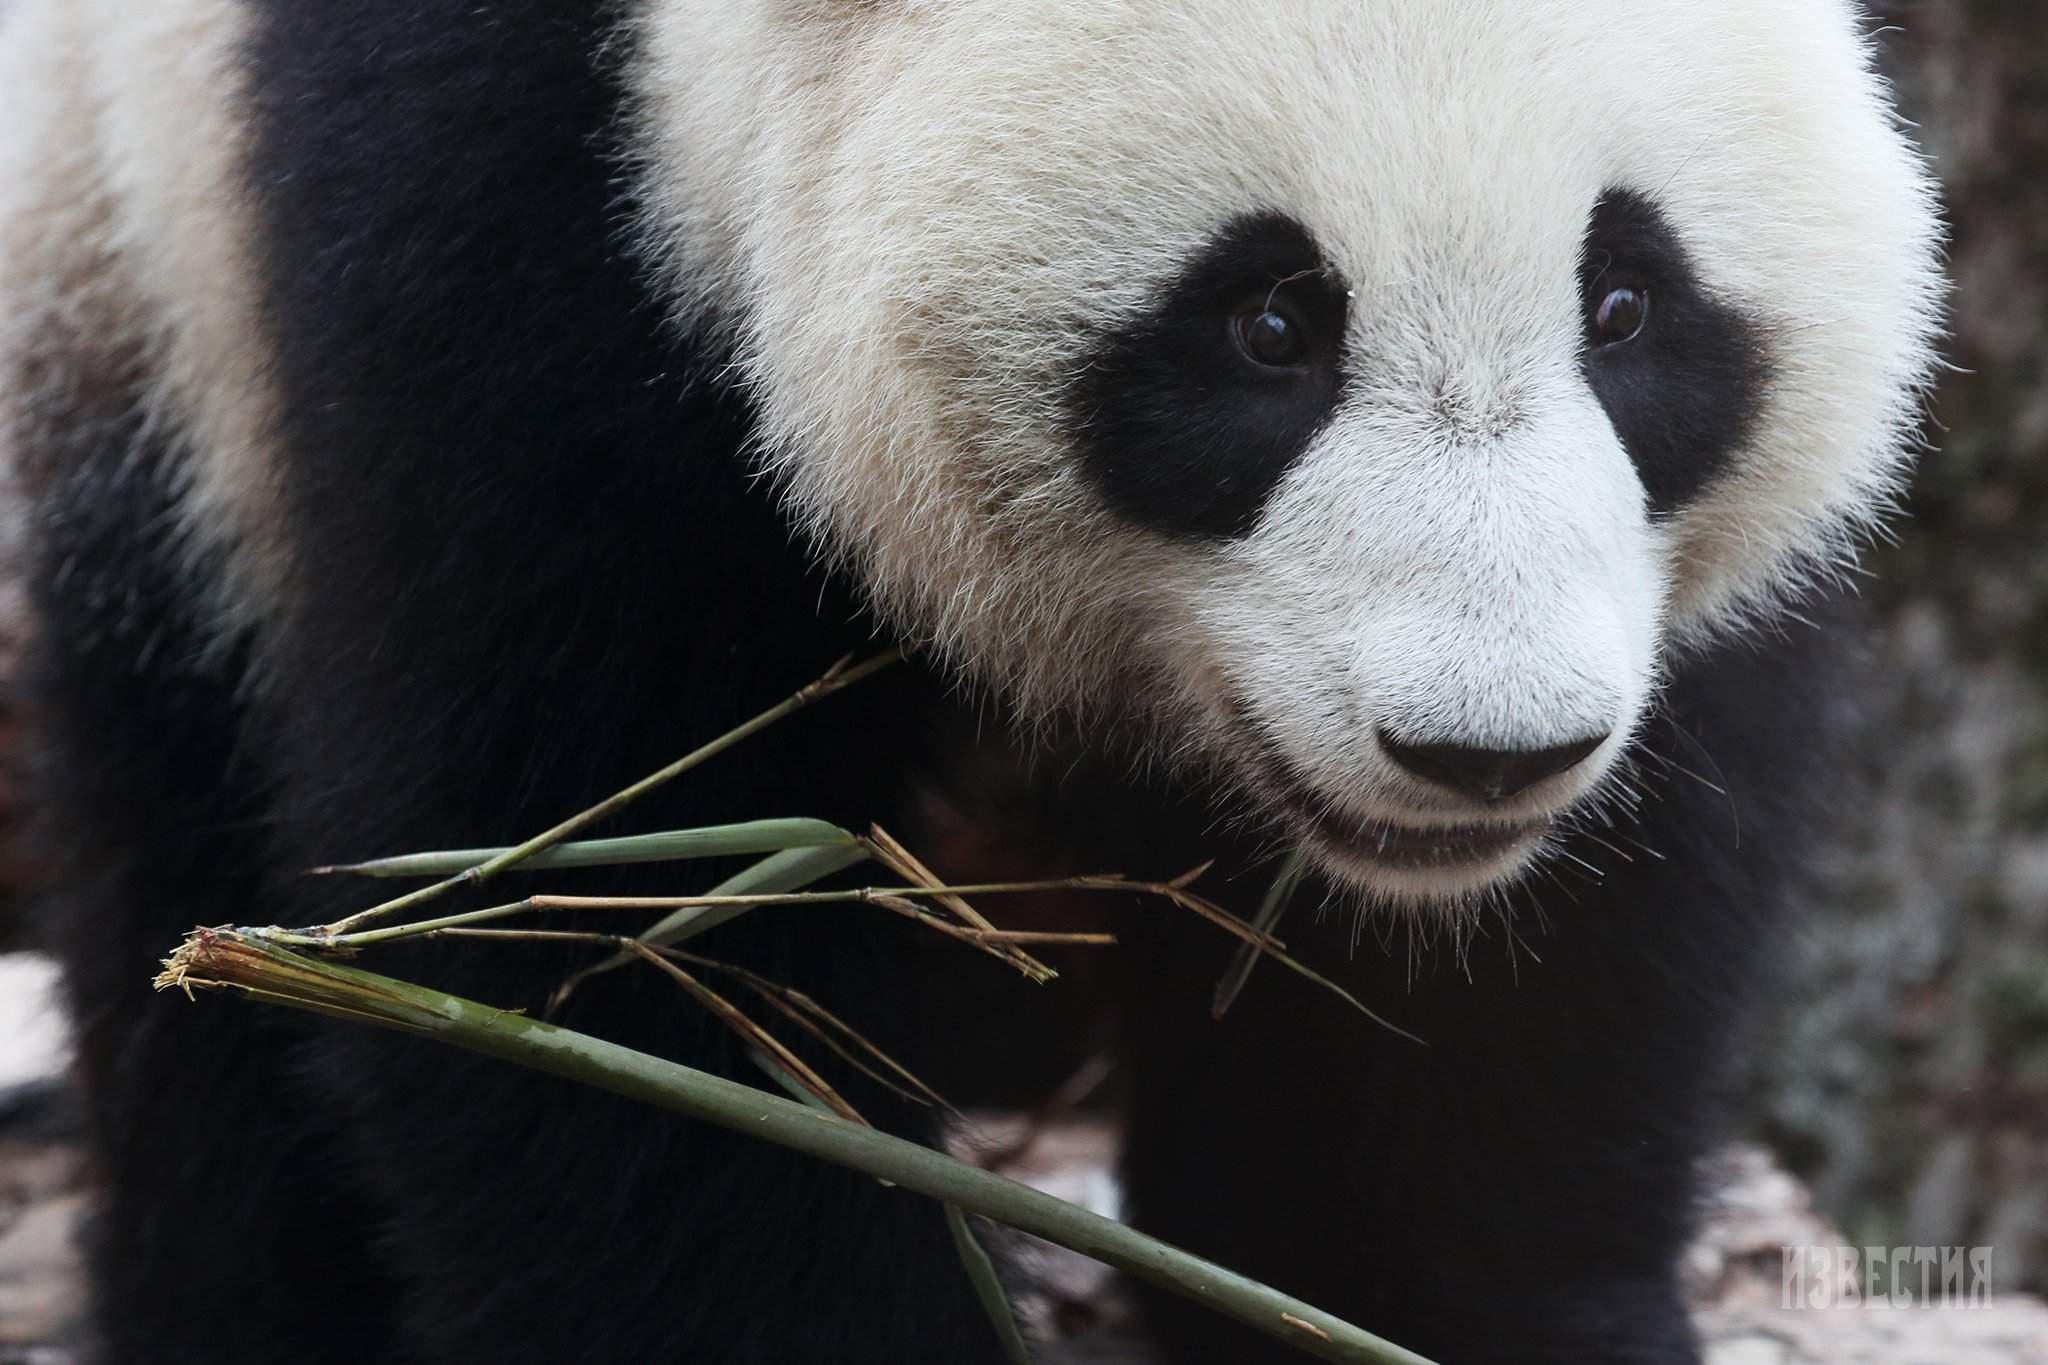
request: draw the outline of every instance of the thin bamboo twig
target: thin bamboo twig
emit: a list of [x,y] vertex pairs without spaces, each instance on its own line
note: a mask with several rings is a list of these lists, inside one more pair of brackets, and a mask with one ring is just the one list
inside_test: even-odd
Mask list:
[[[1291,901],[1310,864],[1308,854],[1297,848],[1286,856],[1250,924],[1253,929],[1266,935],[1272,932]],[[1247,943],[1239,949],[1218,984],[1212,998],[1212,1018],[1221,1019],[1241,992],[1261,955],[1254,944]]]
[[[879,824],[871,824],[866,842],[870,856],[912,883],[937,889],[944,887],[944,882]],[[993,934],[997,928],[960,895],[948,890],[935,897],[941,907],[951,912],[967,926]],[[1042,983],[1054,978],[1056,973],[1034,957],[1013,946],[998,948],[996,955],[1006,958],[1029,978]]]
[[[868,904],[895,913],[976,949],[1009,966],[1021,966],[1004,948],[1005,943],[1064,943],[1072,948],[1115,948],[1115,933],[1089,933],[1059,929],[969,929],[883,893],[868,900]],[[507,918],[521,909],[552,909],[556,907],[526,907],[526,902],[515,902],[448,918],[464,923],[422,921],[422,932],[398,936],[437,939],[460,937],[551,937],[621,945],[621,955],[630,959],[638,942],[655,949],[663,946],[620,933],[578,933],[556,929],[480,929],[474,925]],[[252,932],[300,948],[335,948],[352,953],[360,941],[330,944],[325,941],[302,941],[291,934],[252,928]],[[570,989],[591,973],[611,965],[609,961],[571,975],[549,1004],[549,1013],[555,1013]]]
[[1014,1313],[994,1262],[973,1232],[966,1211],[957,1203],[948,1200],[943,1207],[948,1228],[977,1297],[995,1329],[1011,1365],[1032,1365],[1032,1356],[1017,1325]]
[[[802,992],[735,965],[671,947],[645,944],[628,936],[587,931],[457,928],[440,931],[440,936],[488,941],[572,943],[611,948],[630,958],[641,956],[640,949],[656,952],[668,959],[729,975],[750,988],[766,1002],[862,1074],[910,1103],[953,1109],[943,1097],[865,1037]],[[905,1085],[878,1073],[849,1050],[817,1021],[821,1020],[903,1079]]]
[[1031,930],[992,930],[964,929],[959,932],[970,942],[1018,945],[1025,944],[1067,946],[1115,946],[1119,941],[1117,935],[1106,932]]
[[[382,943],[429,936],[450,928],[489,922],[528,913],[597,910],[794,906],[839,903],[877,903],[885,899],[931,898],[952,895],[1071,889],[1145,891],[1152,887],[1115,878],[1074,878],[1050,881],[989,883],[958,887],[937,887],[913,885],[737,895],[617,896],[539,895],[446,916],[379,928],[331,934],[325,928],[308,932],[268,928],[253,930],[283,945],[328,950],[356,950]],[[962,933],[985,938],[986,931],[962,929]]]
[[253,998],[376,1025],[447,1043],[602,1088],[847,1167],[1050,1240],[1198,1302],[1324,1360],[1360,1365],[1430,1365],[1429,1361],[1321,1310],[1064,1201],[930,1149],[747,1086],[507,1011],[292,951],[257,935],[230,929],[203,929],[188,937],[156,980],[159,989],[231,988]]
[[[1277,963],[1342,998],[1356,1010],[1389,1031],[1420,1046],[1428,1047],[1426,1040],[1394,1024],[1367,1006],[1352,993],[1288,954],[1271,947],[1262,950]],[[1277,942],[1226,911],[1177,886],[1166,892],[1177,903],[1229,928],[1227,921],[1234,921],[1251,943]]]
[[966,927],[933,913],[902,898],[885,894],[873,897],[868,903],[903,917],[987,954],[1019,971],[1035,982],[1042,982],[1047,979],[1034,973],[1032,965],[992,940],[982,931]]
[[832,1108],[799,1081],[768,1053],[757,1047],[750,1047],[747,1053],[748,1059],[790,1097],[807,1108],[835,1118],[839,1117]]
[[[740,895],[756,892],[778,892],[802,888],[865,861],[869,855],[864,843],[856,847],[787,849],[757,861],[712,888],[711,894]],[[674,912],[637,934],[639,941],[653,945],[669,945],[687,940],[747,912],[748,905],[709,909],[688,908]],[[547,1009],[552,1015],[586,979],[634,962],[634,956],[623,951],[574,973],[558,987]]]
[[[872,856],[911,882],[937,889],[946,886],[943,881],[879,824],[870,824],[868,839]],[[937,897],[940,904],[960,918],[966,925],[986,931],[994,931],[996,926],[985,918],[957,892],[949,891]]]
[[826,1082],[824,1078],[738,1008],[659,952],[636,942],[629,942],[628,947],[677,981],[689,994],[737,1034],[765,1052],[806,1090],[846,1120],[867,1126],[867,1121]]
[[763,979],[759,982],[749,979],[748,983],[758,991],[772,991],[858,1045],[872,1057],[897,1075],[902,1081],[934,1106],[957,1113],[950,1102],[920,1078],[824,1006],[802,991]]
[[[922,1106],[933,1106],[933,1100],[887,1077],[866,1063],[816,1020],[785,998],[769,984],[747,975],[740,978],[762,1001],[863,1076],[906,1102]],[[658,950],[666,956],[677,956],[676,949]],[[872,1048],[863,1038],[862,1043]]]
[[1166,883],[1142,883],[1115,876],[1085,876],[1034,882],[1004,882],[945,887],[906,886],[767,894],[605,897],[541,895],[444,917],[338,935],[322,930],[308,933],[265,927],[244,930],[283,946],[347,952],[385,942],[436,935],[531,913],[581,910],[675,908],[748,910],[759,907],[854,903],[868,904],[910,917],[1029,972],[1000,942],[981,937],[981,932],[943,920],[910,904],[912,898],[1066,890],[1119,891],[1159,897],[1213,922],[1287,968],[1343,999],[1357,1011],[1397,1035],[1426,1047],[1426,1041],[1385,1019],[1344,988],[1285,953],[1282,941],[1186,888],[1206,868],[1200,868]]
[[[525,871],[654,864],[710,858],[762,854],[798,848],[833,847],[866,850],[862,838],[822,820],[797,817],[761,820],[559,844],[530,855],[518,866]],[[510,846],[416,853],[310,869],[307,875],[391,878],[456,875],[511,852]]]
[[827,673],[781,702],[651,774],[535,836],[464,871],[325,926],[325,937],[338,938],[427,902],[461,886],[477,885],[534,855],[563,842],[643,796],[774,723],[901,660],[902,650],[894,648],[857,664],[844,659]]

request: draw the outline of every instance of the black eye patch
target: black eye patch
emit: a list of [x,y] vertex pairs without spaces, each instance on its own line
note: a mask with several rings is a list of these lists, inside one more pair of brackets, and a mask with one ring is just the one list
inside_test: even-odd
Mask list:
[[1228,538],[1249,534],[1273,489],[1336,409],[1344,386],[1340,360],[1349,293],[1305,227],[1282,214],[1263,214],[1232,221],[1198,253],[1143,312],[1096,338],[1076,364],[1063,397],[1080,462],[1110,507],[1130,522],[1168,534]]
[[[1748,437],[1759,415],[1770,370],[1759,324],[1729,302],[1706,291],[1675,232],[1654,202],[1631,191],[1609,190],[1594,207],[1580,265],[1582,306],[1586,324],[1583,371],[1634,465],[1655,513],[1668,513],[1704,488]],[[1617,308],[1643,310],[1637,327],[1615,326]]]

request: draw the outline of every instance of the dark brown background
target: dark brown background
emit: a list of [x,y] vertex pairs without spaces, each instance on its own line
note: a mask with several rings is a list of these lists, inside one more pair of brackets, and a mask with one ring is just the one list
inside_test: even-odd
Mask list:
[[1886,64],[1945,186],[1953,228],[1954,332],[1929,434],[1939,449],[1925,460],[1898,543],[1872,558],[1878,577],[1864,590],[1885,630],[1865,677],[1873,705],[1859,769],[1844,778],[1857,820],[1815,894],[1821,910],[1801,953],[1802,979],[1777,1046],[1758,1062],[1757,1124],[1855,1242],[1995,1246],[1998,1289],[2048,1290],[2048,328],[2048,5],[2038,0],[1901,0],[1880,8],[1901,30],[1880,35]]

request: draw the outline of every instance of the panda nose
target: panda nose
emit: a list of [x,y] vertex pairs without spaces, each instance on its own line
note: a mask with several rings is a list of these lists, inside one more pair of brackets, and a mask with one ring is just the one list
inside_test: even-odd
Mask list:
[[1510,798],[1548,778],[1570,770],[1594,752],[1609,737],[1604,733],[1559,745],[1537,749],[1493,749],[1449,743],[1407,743],[1380,730],[1377,737],[1387,753],[1408,772],[1489,804]]

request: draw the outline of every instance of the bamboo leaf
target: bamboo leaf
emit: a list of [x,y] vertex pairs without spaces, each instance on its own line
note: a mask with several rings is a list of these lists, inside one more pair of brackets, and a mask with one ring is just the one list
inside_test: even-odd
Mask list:
[[[868,854],[859,844],[785,850],[764,859],[712,888],[708,895],[725,896],[776,895],[792,893],[864,861]],[[753,907],[741,905],[684,907],[666,916],[637,935],[640,941],[654,946],[673,946],[748,912]]]
[[[523,871],[661,863],[717,857],[763,854],[782,850],[821,847],[859,847],[858,837],[827,822],[803,817],[765,820],[560,844],[533,854],[517,865]],[[417,853],[313,869],[312,875],[354,875],[383,878],[455,875],[511,852],[507,847]]]
[[[868,854],[857,841],[853,846],[827,846],[787,849],[764,858],[712,887],[711,895],[779,894],[799,889],[863,861]],[[656,947],[673,946],[746,912],[749,906],[688,907],[668,914],[637,936],[640,942]],[[633,961],[633,953],[621,951],[573,974],[558,988],[548,1008],[552,1014],[585,980]]]
[[975,1236],[965,1211],[956,1203],[949,1201],[944,1204],[946,1221],[969,1279],[1001,1342],[1012,1365],[1032,1365],[1032,1357],[1017,1325],[1013,1311],[992,1259]]
[[[1253,932],[1270,938],[1310,865],[1308,854],[1298,849],[1287,856],[1250,924]],[[1262,953],[1257,945],[1247,942],[1240,946],[1218,984],[1212,1000],[1212,1018],[1221,1019],[1241,992]]]
[[901,661],[902,650],[895,647],[864,661],[841,660],[822,676],[789,697],[662,768],[520,844],[450,876],[347,917],[323,928],[327,937],[337,937],[421,905],[461,886],[478,885],[522,862],[572,838],[585,829],[780,720]]

